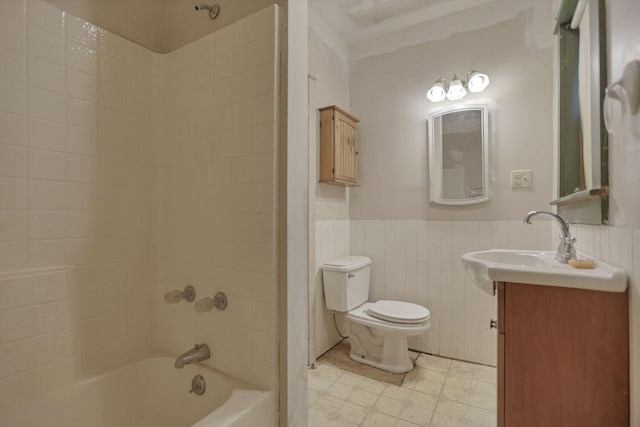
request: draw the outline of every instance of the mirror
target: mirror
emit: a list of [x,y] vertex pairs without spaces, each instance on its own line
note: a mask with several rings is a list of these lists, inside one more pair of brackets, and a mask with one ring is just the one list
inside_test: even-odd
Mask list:
[[462,105],[436,111],[430,114],[428,119],[429,137],[430,201],[440,204],[457,205],[479,203],[489,200],[488,187],[488,132],[487,128],[488,118],[488,109],[486,105]]
[[558,199],[550,203],[558,206],[559,214],[574,223],[600,224],[608,222],[608,167],[607,138],[602,111],[606,81],[606,64],[604,16],[604,0],[562,0],[558,13],[556,31],[558,39],[559,70],[558,105],[558,134],[559,144]]

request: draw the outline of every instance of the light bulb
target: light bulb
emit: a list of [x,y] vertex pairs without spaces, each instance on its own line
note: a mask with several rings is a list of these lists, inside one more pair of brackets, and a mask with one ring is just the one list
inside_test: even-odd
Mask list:
[[440,78],[428,91],[426,96],[430,101],[435,102],[440,102],[444,100],[446,95],[446,82],[444,78]]
[[468,76],[468,83],[467,85],[470,92],[476,93],[481,92],[488,86],[490,81],[487,75],[474,70],[470,70]]
[[466,96],[467,92],[462,81],[455,75],[454,76],[449,86],[448,90],[446,94],[446,98],[452,101],[459,100]]

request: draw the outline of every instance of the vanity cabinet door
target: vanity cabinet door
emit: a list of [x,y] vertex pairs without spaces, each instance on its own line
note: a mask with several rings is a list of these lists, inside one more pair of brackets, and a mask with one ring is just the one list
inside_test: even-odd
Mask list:
[[504,339],[498,339],[501,353],[498,369],[503,371],[503,379],[499,381],[498,395],[504,397],[498,410],[505,415],[501,426],[514,427],[629,427],[629,387],[628,294],[591,291],[565,288],[507,283],[504,290],[503,313]]
[[497,417],[498,427],[505,427],[505,415],[504,411],[505,407],[504,403],[505,399],[504,393],[505,391],[504,383],[505,361],[505,347],[506,341],[504,324],[506,320],[504,315],[505,289],[505,283],[500,281],[497,285],[498,315],[498,322],[497,326],[498,334],[498,354],[497,369],[498,393],[497,398],[498,402],[497,407]]

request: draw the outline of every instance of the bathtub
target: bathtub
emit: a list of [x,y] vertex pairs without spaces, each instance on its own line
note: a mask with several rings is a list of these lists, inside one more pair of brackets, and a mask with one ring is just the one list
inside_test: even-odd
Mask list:
[[[0,424],[15,427],[29,426],[66,427],[229,427],[275,426],[274,403],[271,392],[257,390],[221,372],[199,365],[188,365],[181,369],[173,367],[175,358],[167,356],[154,356],[140,359],[89,378],[84,379],[17,407],[13,407],[13,414],[0,415]],[[200,396],[190,393],[192,377],[202,375],[206,382],[206,392]]]

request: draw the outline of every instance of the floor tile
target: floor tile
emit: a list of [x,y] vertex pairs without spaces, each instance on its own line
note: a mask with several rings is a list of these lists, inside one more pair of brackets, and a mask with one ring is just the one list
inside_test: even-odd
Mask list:
[[404,408],[405,406],[404,402],[408,402],[408,399],[404,400],[398,400],[383,396],[379,396],[381,397],[376,401],[374,408],[377,411],[383,414],[395,417],[398,417]]
[[309,369],[308,380],[309,388],[319,392],[326,392],[331,385],[339,378],[343,375],[342,371],[328,365],[317,365],[316,369]]
[[329,396],[320,396],[309,410],[308,422],[310,426],[318,427],[333,426],[357,426],[366,418],[367,411],[360,407]]
[[402,386],[403,387],[434,395],[439,395],[446,379],[446,372],[442,371],[417,367],[409,373],[408,373]]
[[405,421],[406,420],[398,420],[394,427],[421,427],[420,425]]
[[337,381],[340,383],[352,386],[357,388],[363,390],[373,393],[379,394],[383,391],[387,384],[381,382],[357,375],[350,373],[344,373]]
[[497,373],[495,368],[487,366],[458,361],[452,361],[448,374],[454,376],[473,379],[486,382],[495,383],[497,379]]
[[413,404],[413,403],[405,407],[400,413],[399,418],[405,421],[420,425],[424,425],[428,423],[431,419],[434,413],[435,407],[435,401],[432,407],[425,407]]
[[310,407],[321,395],[322,394],[312,389],[309,389],[308,392],[308,403]]
[[369,411],[362,407],[348,402],[346,402],[338,412],[341,419],[345,421],[360,425],[364,420],[368,414]]
[[361,425],[363,427],[385,427],[397,425],[398,419],[372,410]]
[[471,379],[452,376],[448,376],[444,385],[441,396],[446,399],[490,410],[496,410],[497,400],[497,391],[495,385]]
[[421,354],[416,361],[416,368],[406,375],[403,385],[399,386],[375,380],[322,363],[317,364],[317,369],[309,370],[309,426],[316,427],[376,427],[496,427],[496,368]]
[[440,399],[437,406],[433,417],[431,421],[430,427],[496,427],[496,415],[495,411],[490,411],[451,401],[444,399]]
[[394,399],[399,400],[408,399],[411,394],[411,390],[403,387],[390,385],[386,387],[382,394],[382,396],[388,397]]
[[429,369],[447,372],[448,371],[452,361],[449,359],[426,354],[421,354],[416,361],[416,365],[419,367]]

